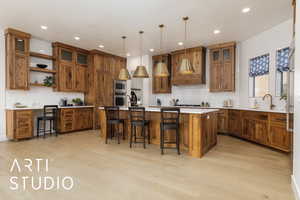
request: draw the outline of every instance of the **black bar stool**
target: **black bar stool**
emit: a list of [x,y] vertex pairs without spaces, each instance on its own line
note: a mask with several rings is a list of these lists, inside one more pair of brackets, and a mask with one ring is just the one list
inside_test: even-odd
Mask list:
[[[131,127],[130,144],[130,148],[132,148],[132,143],[134,138],[134,143],[143,143],[144,147],[145,149],[146,147],[146,139],[148,136],[148,144],[150,144],[150,127],[149,125],[150,121],[145,119],[145,108],[143,107],[129,107],[130,115]],[[137,137],[137,127],[141,127],[141,137]],[[137,142],[137,139],[142,140],[140,139],[144,140],[141,142]],[[147,136],[145,129],[147,126]]]
[[[120,143],[120,136],[123,136],[123,140],[124,138],[124,119],[120,119],[119,112],[119,107],[115,106],[106,106],[105,108],[106,120],[107,128],[106,135],[106,139],[105,143],[107,144],[108,140],[108,136],[111,139],[113,139],[113,137],[117,136],[118,142],[119,145]],[[116,127],[118,129],[118,124],[122,124],[122,132],[119,132],[119,129],[116,133],[115,131]]]
[[[37,137],[39,137],[41,131],[42,132],[45,139],[46,133],[50,133],[51,136],[52,134],[52,130],[55,130],[55,135],[58,136],[58,125],[57,127],[58,121],[58,106],[56,105],[45,105],[43,111],[43,116],[41,116],[37,118]],[[50,122],[50,126],[49,130],[46,130],[46,122],[48,121]],[[41,120],[43,123],[43,128],[40,128],[40,124]]]
[[[160,144],[161,152],[162,156],[164,153],[164,149],[174,149],[174,147],[165,147],[165,144],[176,144],[176,147],[178,155],[180,155],[180,144],[179,125],[179,121],[180,109],[178,108],[161,108],[161,114],[160,133]],[[175,135],[176,133],[175,139],[176,137],[175,142],[171,141],[165,142],[165,130],[175,130]]]

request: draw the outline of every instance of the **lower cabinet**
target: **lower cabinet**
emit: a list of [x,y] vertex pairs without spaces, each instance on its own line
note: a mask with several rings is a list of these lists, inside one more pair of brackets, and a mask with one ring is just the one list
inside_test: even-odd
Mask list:
[[9,139],[22,139],[29,138],[33,137],[33,114],[32,110],[7,110],[6,113],[6,127],[7,131],[6,134]]
[[[277,149],[287,152],[291,152],[292,138],[292,134],[286,130],[286,115],[282,113],[271,113],[255,111],[232,110],[228,110],[227,116],[222,116],[218,115],[218,132],[226,132],[231,135],[232,135],[251,141]],[[224,119],[228,118],[227,131],[224,124]]]
[[91,109],[76,109],[74,114],[75,116],[75,121],[76,123],[74,125],[76,130],[78,130],[91,129],[93,126],[93,110]]
[[68,132],[81,130],[92,129],[93,127],[93,108],[64,108],[66,109],[61,109],[60,114],[60,132],[63,133]]
[[228,132],[237,136],[240,136],[241,132],[241,112],[238,110],[229,110],[228,113]]
[[272,114],[270,117],[269,138],[269,143],[272,147],[285,151],[291,151],[292,141],[292,133],[287,131],[286,128],[286,115]]
[[217,126],[218,132],[223,133],[227,133],[228,129],[228,110],[222,109],[224,110],[220,110],[217,114],[217,122],[218,120]]
[[216,113],[208,113],[210,114],[205,114],[201,115],[201,123],[202,129],[201,131],[202,135],[202,139],[201,144],[203,154],[204,153],[208,152],[210,148],[217,144],[217,125],[216,127],[217,120],[216,122],[217,118]]

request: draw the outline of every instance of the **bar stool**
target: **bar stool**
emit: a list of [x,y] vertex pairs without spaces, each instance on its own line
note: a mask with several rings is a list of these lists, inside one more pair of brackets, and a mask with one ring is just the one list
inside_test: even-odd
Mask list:
[[[37,117],[37,137],[39,137],[41,131],[42,133],[43,131],[43,136],[45,139],[46,133],[50,133],[51,136],[52,134],[52,130],[55,130],[55,135],[58,136],[58,128],[57,124],[58,118],[58,106],[56,105],[45,105],[43,109],[43,116],[41,116]],[[49,130],[46,130],[46,122],[48,121],[50,122],[50,126]],[[41,120],[43,123],[43,128],[40,128],[40,124]]]
[[[150,144],[150,125],[149,127],[150,121],[145,119],[145,108],[143,107],[129,107],[130,115],[131,130],[130,141],[130,148],[132,148],[133,139],[134,139],[134,143],[143,143],[144,148],[146,148],[146,139],[148,136],[148,144]],[[141,127],[141,137],[137,137],[137,127]],[[141,142],[137,142],[137,140],[142,140],[140,139],[144,140]],[[147,126],[147,136],[145,129]]]
[[[115,106],[107,106],[105,107],[106,121],[107,128],[106,131],[106,139],[105,141],[106,145],[108,141],[108,137],[111,139],[113,139],[113,137],[117,136],[118,142],[119,145],[120,143],[120,136],[123,136],[123,139],[125,139],[124,132],[124,119],[120,119],[119,112],[119,107]],[[118,132],[115,132],[116,126],[120,125],[121,123],[122,125],[122,132],[116,131]]]
[[[174,147],[165,147],[165,144],[176,144],[176,147],[178,155],[180,155],[180,144],[179,125],[179,121],[180,109],[178,108],[161,108],[161,114],[160,133],[160,144],[161,152],[162,156],[164,153],[164,149],[174,149]],[[167,130],[175,130],[175,143],[174,141],[170,141],[166,142],[165,139],[165,131]]]

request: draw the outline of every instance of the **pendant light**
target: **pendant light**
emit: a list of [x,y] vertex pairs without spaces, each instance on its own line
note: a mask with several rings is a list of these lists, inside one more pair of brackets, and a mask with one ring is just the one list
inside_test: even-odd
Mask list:
[[184,49],[185,53],[184,51],[184,58],[183,58],[179,69],[179,73],[184,74],[182,75],[187,75],[195,73],[194,72],[194,70],[190,63],[189,59],[187,57],[186,49],[187,33],[187,22],[189,18],[190,17],[183,17],[183,20],[185,24],[185,34]]
[[146,67],[142,65],[142,38],[143,40],[142,36],[144,32],[142,31],[139,32],[140,36],[140,65],[138,66],[137,67],[133,75],[134,78],[149,78],[149,76],[147,72]]
[[[121,68],[118,78],[120,79],[118,80],[123,80],[125,81],[130,79],[130,75],[126,66],[123,68]],[[126,36],[122,36],[123,42],[123,51],[124,55],[126,55],[126,51],[125,44]]]
[[[163,56],[161,56],[161,60],[160,61],[157,65],[155,69],[154,75],[157,77],[168,77],[169,75],[168,69],[166,63],[163,62]],[[164,26],[162,23],[160,26],[159,24],[160,32],[160,51],[162,51],[162,46],[163,34],[163,30]]]

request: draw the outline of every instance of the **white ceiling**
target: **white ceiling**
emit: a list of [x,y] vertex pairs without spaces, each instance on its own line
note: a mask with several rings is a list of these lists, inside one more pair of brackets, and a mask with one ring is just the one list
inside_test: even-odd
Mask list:
[[[268,29],[292,17],[292,10],[290,0],[1,0],[0,15],[0,27],[13,27],[30,33],[36,37],[51,41],[59,41],[74,45],[88,49],[97,49],[99,44],[103,44],[106,47],[102,50],[120,55],[122,52],[122,43],[121,36],[125,35],[128,37],[127,42],[127,51],[134,55],[138,55],[138,41],[139,37],[138,30],[144,30],[144,54],[149,53],[149,48],[154,48],[157,55],[159,47],[159,24],[165,24],[165,34],[164,50],[168,51],[182,48],[176,43],[183,41],[184,33],[184,24],[182,20],[182,16],[190,16],[188,27],[188,39],[187,46],[208,45],[215,43],[235,40],[240,41],[244,40],[258,33]],[[245,7],[250,7],[251,11],[245,15],[240,11]],[[213,31],[216,29],[222,30],[220,34],[214,36]],[[40,25],[48,25],[48,30],[41,30]],[[73,36],[80,36],[81,41],[75,41]]]

